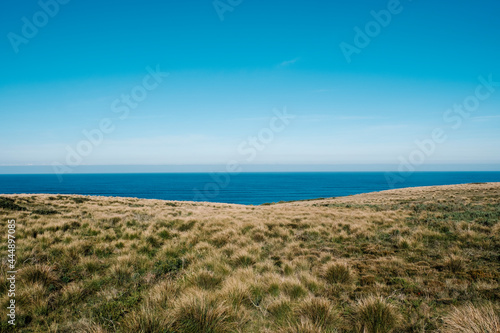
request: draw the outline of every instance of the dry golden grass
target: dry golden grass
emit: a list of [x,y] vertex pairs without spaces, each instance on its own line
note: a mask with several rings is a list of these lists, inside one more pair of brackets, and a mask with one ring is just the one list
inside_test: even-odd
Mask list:
[[456,308],[444,318],[444,323],[443,333],[495,333],[500,332],[500,325],[499,308],[495,309],[491,304],[486,304],[475,306],[472,304],[466,304]]
[[[210,203],[172,202],[126,198],[45,195],[5,195],[0,198],[1,227],[0,306],[4,310],[9,299],[6,294],[7,250],[6,236],[7,220],[15,218],[17,222],[17,332],[391,332],[498,332],[499,321],[497,304],[500,299],[500,184],[489,183],[403,189],[339,198],[250,206]],[[12,330],[3,319],[0,332]]]

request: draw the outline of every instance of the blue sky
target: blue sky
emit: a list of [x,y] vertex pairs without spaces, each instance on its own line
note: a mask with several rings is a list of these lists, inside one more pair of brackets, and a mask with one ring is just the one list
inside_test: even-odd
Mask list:
[[[500,171],[500,85],[456,128],[450,114],[444,119],[447,110],[475,93],[481,77],[500,82],[500,3],[496,1],[443,1],[403,0],[397,5],[398,13],[392,13],[390,22],[371,37],[369,43],[347,61],[339,45],[343,42],[355,46],[355,26],[363,31],[374,18],[371,12],[387,11],[394,1],[281,1],[245,0],[235,6],[236,1],[220,0],[217,5],[232,9],[224,12],[222,21],[212,1],[72,1],[58,5],[57,13],[41,24],[36,35],[27,37],[22,33],[25,23],[43,19],[41,3],[34,1],[5,1],[0,4],[0,102],[1,108],[0,167],[67,165],[68,149],[76,151],[79,144],[87,139],[82,132],[96,130],[103,119],[110,119],[113,128],[78,161],[78,165],[222,165],[234,160],[243,165],[263,164],[274,170],[277,165],[325,165],[365,165],[368,171],[382,164],[394,169],[419,148],[414,141],[430,139],[435,128],[441,128],[447,137],[416,168],[422,170],[440,165],[463,165],[465,169],[479,169],[484,164]],[[112,109],[113,102],[142,84],[149,71],[158,67],[169,74],[123,119]],[[276,111],[286,109],[295,118],[253,154],[248,153],[250,136],[256,137],[267,129]],[[41,0],[46,5],[56,0]]]

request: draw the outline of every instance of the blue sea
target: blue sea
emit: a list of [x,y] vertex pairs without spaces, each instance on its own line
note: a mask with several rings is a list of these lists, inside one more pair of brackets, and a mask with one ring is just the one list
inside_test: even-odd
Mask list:
[[52,174],[36,175],[0,175],[0,194],[29,193],[70,194],[129,197],[152,199],[191,201],[203,201],[257,205],[263,203],[344,196],[404,187],[457,184],[477,182],[500,182],[500,172],[417,172],[405,177],[399,178],[392,186],[388,183],[385,172],[296,172],[294,173],[251,173],[229,174],[187,173],[101,174],[75,174],[65,175],[62,181]]

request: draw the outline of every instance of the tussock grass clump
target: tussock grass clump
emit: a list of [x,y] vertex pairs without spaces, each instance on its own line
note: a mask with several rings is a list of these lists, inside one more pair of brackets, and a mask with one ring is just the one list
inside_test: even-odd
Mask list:
[[152,307],[156,307],[164,309],[168,307],[168,303],[179,295],[180,288],[173,280],[169,279],[165,279],[151,287],[146,297],[145,302]]
[[161,239],[166,240],[173,238],[175,236],[172,233],[172,232],[167,229],[161,229],[157,234]]
[[457,307],[455,307],[452,312],[445,316],[443,320],[444,324],[441,332],[446,333],[496,333],[500,332],[500,317],[499,308],[495,309],[491,303],[487,303],[482,305],[476,306],[470,303]]
[[266,240],[267,239],[265,235],[265,231],[261,229],[258,229],[253,231],[251,237],[253,241],[258,242],[262,242]]
[[41,215],[51,215],[60,214],[60,212],[50,208],[40,208],[32,211],[32,214]]
[[222,289],[220,293],[220,297],[227,300],[232,305],[234,309],[238,309],[243,306],[251,306],[250,297],[250,292],[249,288],[245,283],[238,279],[233,278],[225,281]]
[[460,273],[464,271],[466,266],[465,264],[465,260],[461,257],[453,255],[450,255],[445,261],[445,267],[450,271],[453,273]]
[[54,286],[59,285],[59,279],[57,275],[54,271],[52,267],[44,264],[34,264],[36,265],[24,267],[19,273],[20,277],[25,281],[34,283],[38,282],[48,287],[48,286],[52,285]]
[[125,266],[122,264],[115,264],[117,265],[113,265],[110,269],[110,272],[111,276],[115,279],[116,282],[120,283],[124,283],[128,281],[131,277],[132,273],[132,268],[130,267]]
[[188,281],[193,284],[203,289],[208,290],[215,289],[220,287],[223,281],[223,277],[211,271],[207,270],[201,270],[194,273],[188,277]]
[[369,286],[375,284],[376,278],[375,276],[371,275],[368,275],[360,277],[359,281],[360,285],[365,286]]
[[273,317],[273,322],[282,322],[290,320],[292,313],[292,304],[289,298],[277,298],[269,302],[266,307],[267,312]]
[[176,273],[182,269],[183,265],[183,260],[180,258],[166,257],[154,263],[154,273],[158,275],[162,275],[172,273]]
[[326,284],[323,280],[313,275],[308,272],[303,272],[299,277],[299,278],[301,282],[311,293],[315,295],[319,295],[325,290]]
[[[47,292],[47,288],[41,283],[37,282],[35,283],[29,283],[25,284],[21,290],[16,290],[16,303],[20,309],[26,308],[29,306],[33,307],[32,312],[37,315],[46,315],[48,312],[48,299],[46,298]],[[2,302],[2,306],[7,303]]]
[[292,299],[297,299],[302,298],[306,296],[308,292],[307,292],[306,288],[304,288],[300,282],[290,281],[286,281],[282,284],[282,288],[285,293]]
[[203,257],[209,254],[213,253],[215,248],[210,244],[206,242],[203,241],[198,243],[194,246],[194,250],[201,256],[199,257],[203,256]]
[[150,245],[155,248],[159,247],[161,244],[161,242],[155,236],[151,235],[147,237],[146,238],[146,243]]
[[179,231],[183,232],[191,230],[191,229],[195,226],[196,222],[195,220],[190,220],[185,223],[181,224],[178,228]]
[[69,305],[78,303],[84,299],[87,293],[82,283],[78,282],[79,283],[71,283],[65,286],[61,291],[61,296],[59,300],[60,303],[63,304]]
[[239,309],[244,306],[249,307],[253,306],[252,305],[251,300],[251,296],[250,292],[248,288],[241,286],[243,287],[228,290],[226,294],[225,293],[224,298],[227,298],[232,305],[234,309]]
[[355,308],[354,320],[359,331],[365,333],[389,333],[395,330],[400,320],[400,316],[395,307],[387,302],[383,297],[370,296],[360,300]]
[[162,311],[158,311],[157,309],[143,306],[138,310],[132,312],[126,315],[120,327],[123,332],[151,333],[166,333],[168,325],[166,317],[166,313]]
[[81,197],[72,197],[71,200],[72,200],[77,204],[82,204],[90,200],[89,198]]
[[202,332],[211,333],[227,333],[236,331],[243,323],[238,317],[234,310],[223,302],[219,301],[214,298],[202,293],[197,293],[190,295],[186,295],[175,302],[169,321],[170,326],[173,331],[188,333],[198,333]]
[[220,248],[231,242],[235,237],[235,232],[231,230],[227,230],[229,231],[225,231],[219,232],[213,235],[209,241],[209,242],[215,246],[215,247]]
[[309,297],[301,302],[296,310],[296,315],[299,317],[306,318],[312,322],[316,326],[325,329],[340,325],[341,321],[340,317],[337,311],[334,310],[331,303],[328,299],[321,297]]
[[250,254],[246,253],[241,253],[234,256],[233,263],[235,266],[244,267],[250,266],[255,264],[255,259]]
[[326,280],[327,281],[332,284],[340,283],[345,284],[350,283],[352,279],[352,272],[350,268],[346,264],[342,263],[335,263],[327,266],[324,271],[323,275]]

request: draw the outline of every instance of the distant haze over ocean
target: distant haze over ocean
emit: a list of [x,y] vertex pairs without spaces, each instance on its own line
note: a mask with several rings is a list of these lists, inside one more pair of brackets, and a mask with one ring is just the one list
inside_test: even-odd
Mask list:
[[[242,172],[373,172],[396,171],[402,165],[388,164],[285,164],[244,164],[240,165]],[[71,171],[76,174],[81,173],[195,173],[226,172],[227,166],[222,164],[201,164],[197,165],[84,165],[71,167]],[[500,171],[500,164],[477,164],[428,164],[418,167],[418,171]],[[0,165],[0,174],[54,174],[56,170],[50,165]]]

